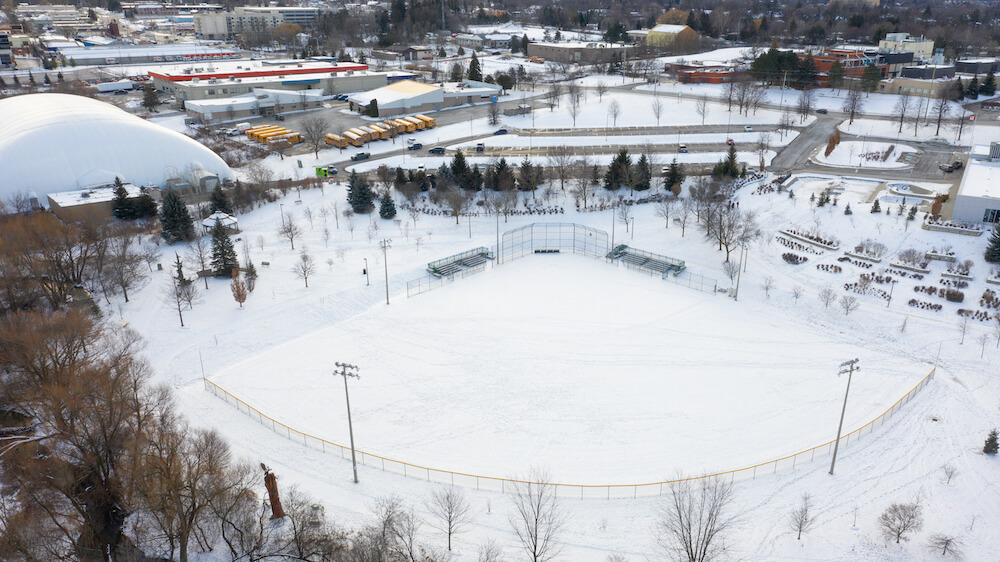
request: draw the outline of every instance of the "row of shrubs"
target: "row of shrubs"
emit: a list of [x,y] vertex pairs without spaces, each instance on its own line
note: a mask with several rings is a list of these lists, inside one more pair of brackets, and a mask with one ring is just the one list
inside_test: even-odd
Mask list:
[[958,312],[959,315],[965,317],[975,320],[983,322],[988,322],[992,321],[994,317],[991,313],[981,310],[977,310],[959,309]]
[[925,310],[938,311],[942,310],[943,306],[939,304],[929,303],[923,301],[919,301],[915,299],[911,299],[908,303],[909,306]]
[[797,265],[804,263],[809,260],[804,256],[800,256],[796,254],[790,252],[782,253],[782,257],[786,263]]
[[908,278],[912,278],[918,280],[922,280],[924,277],[924,275],[920,273],[903,270],[896,269],[892,268],[887,268],[883,271],[886,273],[890,273],[898,277]]
[[818,270],[835,273],[842,273],[842,267],[837,265],[831,264],[817,264],[816,267]]
[[950,302],[960,303],[964,301],[964,293],[961,291],[947,287],[943,288],[938,288],[934,286],[914,286],[914,292],[923,293],[933,296],[939,296],[943,297]]
[[785,237],[776,237],[777,242],[782,245],[793,250],[805,252],[820,255],[823,253],[822,251],[795,241],[784,238]]
[[847,256],[842,256],[836,261],[841,262],[846,262],[861,268],[866,269],[872,269],[872,263],[859,260],[851,258]]

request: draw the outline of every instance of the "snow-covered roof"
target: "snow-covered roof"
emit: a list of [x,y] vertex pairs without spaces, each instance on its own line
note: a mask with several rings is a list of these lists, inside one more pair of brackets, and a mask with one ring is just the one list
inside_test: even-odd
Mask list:
[[685,25],[667,24],[659,24],[651,29],[650,32],[666,33],[671,34],[678,34],[689,27]]
[[960,196],[981,197],[1000,199],[1000,163],[970,159],[967,166],[958,192]]
[[235,227],[238,223],[238,219],[228,214],[219,211],[218,210],[202,221],[202,225],[207,228],[214,228],[217,223],[221,223],[224,227],[231,228]]
[[[86,204],[105,202],[115,199],[114,186],[105,186],[78,190],[49,193],[48,198],[61,207],[68,207]],[[122,183],[130,199],[137,197],[141,194],[140,188],[130,183]]]
[[377,99],[380,107],[387,107],[392,103],[430,94],[436,94],[437,99],[432,101],[443,101],[443,93],[441,87],[421,83],[410,80],[404,80],[384,87],[352,95],[347,100],[366,107],[373,99]]
[[0,100],[0,123],[4,124],[5,135],[0,136],[0,160],[3,164],[0,198],[6,198],[18,192],[33,191],[41,195],[113,182],[116,176],[139,185],[163,185],[167,179],[183,173],[188,167],[203,168],[223,178],[233,178],[231,170],[218,155],[189,137],[137,117],[106,103],[86,97],[66,94],[45,93],[16,96]]

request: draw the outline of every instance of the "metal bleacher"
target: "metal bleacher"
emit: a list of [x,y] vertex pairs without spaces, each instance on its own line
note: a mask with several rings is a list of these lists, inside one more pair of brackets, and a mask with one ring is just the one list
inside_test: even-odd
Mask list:
[[608,257],[612,259],[619,259],[629,267],[652,272],[665,276],[669,273],[678,274],[685,269],[685,262],[680,260],[632,248],[626,245],[621,245],[614,248]]
[[481,267],[490,259],[494,257],[492,251],[485,247],[479,247],[474,249],[428,263],[427,271],[437,278],[450,277],[462,271]]

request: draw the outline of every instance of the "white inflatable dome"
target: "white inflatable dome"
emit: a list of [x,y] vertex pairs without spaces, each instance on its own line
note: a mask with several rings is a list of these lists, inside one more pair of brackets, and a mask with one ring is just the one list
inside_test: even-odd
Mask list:
[[42,200],[46,194],[113,182],[116,176],[135,185],[162,186],[166,180],[191,167],[202,168],[223,178],[232,178],[232,171],[219,156],[189,137],[137,117],[106,103],[82,96],[49,93],[16,96],[0,100],[0,122],[3,132],[0,136],[0,198],[5,199],[17,193],[35,192]]

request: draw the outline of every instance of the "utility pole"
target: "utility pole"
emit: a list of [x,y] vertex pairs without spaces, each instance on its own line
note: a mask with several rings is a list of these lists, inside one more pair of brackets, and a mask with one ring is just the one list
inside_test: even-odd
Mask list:
[[838,375],[844,374],[848,374],[848,382],[843,405],[834,448],[830,471],[829,474],[833,476],[835,463],[841,437],[842,428],[846,410],[846,406],[853,372],[861,368],[856,364],[860,361],[858,358],[841,363]]
[[335,365],[340,371],[334,371],[334,375],[340,375],[344,378],[345,394],[349,426],[350,442],[351,448],[354,483],[359,483],[358,477],[354,441],[347,381],[348,377],[358,379],[360,378],[357,372],[358,368],[357,366],[344,363],[336,362]]
[[378,243],[383,251],[383,258],[385,269],[386,300],[387,305],[389,305],[389,288],[387,266],[387,249],[391,247],[391,239],[384,239]]

